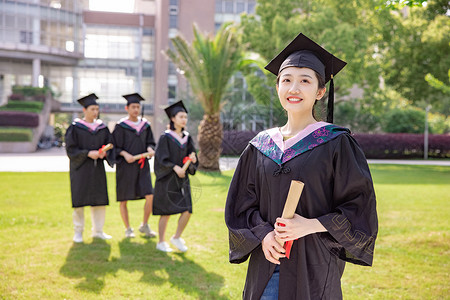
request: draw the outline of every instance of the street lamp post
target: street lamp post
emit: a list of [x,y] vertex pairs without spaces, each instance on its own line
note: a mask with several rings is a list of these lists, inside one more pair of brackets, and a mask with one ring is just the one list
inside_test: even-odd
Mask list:
[[430,105],[427,105],[426,110],[425,121],[424,138],[424,159],[427,160],[428,158],[428,135],[429,131],[428,126],[428,114],[431,107]]

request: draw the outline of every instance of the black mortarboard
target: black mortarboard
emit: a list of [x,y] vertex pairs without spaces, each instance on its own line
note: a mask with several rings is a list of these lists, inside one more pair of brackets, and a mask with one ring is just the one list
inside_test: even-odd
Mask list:
[[97,101],[95,100],[99,98],[93,93],[89,95],[88,95],[77,100],[81,106],[82,105],[85,109],[86,108],[91,105],[98,105]]
[[328,100],[328,111],[327,122],[333,123],[334,93],[334,89],[333,76],[345,67],[346,63],[333,55],[316,43],[301,33],[297,37],[274,58],[273,58],[265,68],[272,73],[278,76],[279,72],[285,68],[293,66],[294,67],[304,67],[309,68],[317,72],[324,78],[326,82],[330,81],[330,84]]
[[164,109],[169,119],[170,119],[176,115],[177,113],[182,111],[187,113],[188,112],[183,103],[182,100],[179,101],[171,105]]
[[145,99],[138,93],[132,93],[134,94],[122,95],[127,101],[127,105],[129,105],[133,103],[140,103],[140,101],[145,101]]
[[[138,93],[132,93],[134,94],[122,95],[127,101],[127,106],[133,103],[137,103],[140,104],[140,101],[145,101],[145,99]],[[142,118],[144,115],[144,106],[142,106]]]

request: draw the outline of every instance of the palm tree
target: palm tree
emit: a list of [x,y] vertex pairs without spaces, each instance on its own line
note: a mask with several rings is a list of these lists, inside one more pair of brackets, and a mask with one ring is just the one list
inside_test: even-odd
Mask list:
[[223,99],[230,79],[235,72],[241,67],[248,62],[243,55],[243,48],[239,41],[238,34],[235,28],[228,24],[224,24],[216,34],[215,37],[211,36],[202,35],[196,26],[193,27],[194,39],[191,45],[182,37],[178,36],[172,39],[174,50],[169,50],[166,52],[168,56],[184,74],[189,83],[193,93],[203,106],[204,111],[204,115],[199,127],[198,137],[199,151],[198,157],[200,170],[209,171],[220,171],[219,166],[219,160],[223,135],[222,126],[220,119],[221,102]]

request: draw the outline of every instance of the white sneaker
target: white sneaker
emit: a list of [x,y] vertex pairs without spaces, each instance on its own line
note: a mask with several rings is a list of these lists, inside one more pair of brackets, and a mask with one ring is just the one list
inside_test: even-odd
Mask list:
[[143,225],[142,223],[139,228],[139,230],[140,232],[145,234],[145,236],[150,237],[156,237],[156,232],[152,231],[149,226],[148,224]]
[[108,240],[112,238],[112,236],[107,234],[103,232],[99,232],[101,233],[96,233],[91,236],[94,238],[99,238],[104,240]]
[[128,238],[134,238],[135,236],[133,229],[130,227],[131,228],[127,228],[125,231],[125,237]]
[[171,237],[170,242],[176,246],[181,252],[185,252],[189,249],[188,248],[185,244],[185,242],[181,237],[176,239],[176,238]]
[[81,232],[76,232],[73,238],[73,241],[76,243],[83,243],[83,239],[82,234]]
[[173,250],[167,242],[159,242],[161,243],[157,243],[156,248],[156,249],[161,251],[164,252],[172,252]]

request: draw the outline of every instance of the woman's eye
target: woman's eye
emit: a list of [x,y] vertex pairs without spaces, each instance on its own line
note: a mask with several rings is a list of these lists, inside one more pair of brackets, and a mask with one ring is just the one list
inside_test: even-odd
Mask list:
[[290,80],[288,79],[283,79],[282,82],[290,82]]

